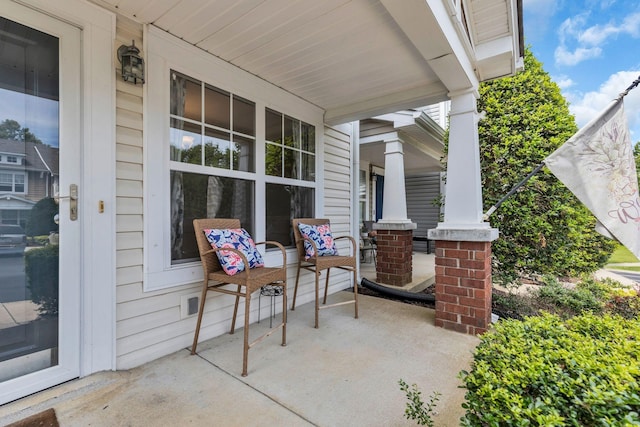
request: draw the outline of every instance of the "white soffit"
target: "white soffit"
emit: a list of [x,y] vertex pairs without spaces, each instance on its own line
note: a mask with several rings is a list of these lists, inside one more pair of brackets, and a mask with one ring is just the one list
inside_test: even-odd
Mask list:
[[[326,110],[325,121],[334,124],[434,103],[447,99],[448,92],[473,83],[473,66],[463,49],[452,50],[451,45],[459,46],[455,33],[444,34],[452,25],[449,15],[434,15],[431,9],[444,10],[441,0],[220,0],[90,0],[141,23],[153,25]],[[446,59],[437,59],[423,53],[425,42],[430,51],[449,55]],[[482,0],[505,4],[515,0]],[[430,62],[433,58],[439,69],[436,74]],[[466,77],[461,80],[450,76]],[[471,70],[471,77],[464,75]]]

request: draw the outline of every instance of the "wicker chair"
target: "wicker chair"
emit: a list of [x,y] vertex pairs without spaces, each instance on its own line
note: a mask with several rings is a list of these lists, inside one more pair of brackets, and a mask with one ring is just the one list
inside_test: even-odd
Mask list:
[[[298,257],[296,280],[292,305],[292,310],[295,310],[295,306],[300,274],[301,268],[315,273],[315,328],[318,328],[319,322],[319,313],[320,309],[328,308],[340,305],[349,304],[353,303],[355,307],[355,318],[358,318],[357,263],[357,246],[354,238],[350,236],[346,236],[334,237],[334,240],[347,239],[351,242],[351,255],[347,256],[333,255],[318,256],[318,251],[314,250],[316,255],[305,261],[305,256],[304,241],[307,240],[315,247],[315,245],[310,239],[306,239],[300,232],[298,225],[303,224],[316,225],[329,224],[329,219],[301,218],[297,218],[292,220],[295,241]],[[330,271],[333,267],[349,271],[353,273],[354,297],[352,300],[326,305],[328,285],[329,281]],[[319,303],[319,281],[320,275],[323,270],[327,271],[326,276],[323,303],[322,308]]]
[[[219,249],[213,249],[206,237],[204,231],[206,229],[231,229],[240,228],[240,221],[236,219],[193,219],[193,225],[204,272],[204,279],[197,322],[191,351],[192,355],[196,353],[200,328],[206,300],[207,292],[214,291],[236,296],[230,334],[234,333],[239,301],[241,297],[245,298],[244,335],[243,363],[242,376],[247,376],[248,358],[248,351],[252,346],[281,328],[282,332],[282,346],[286,346],[286,313],[287,309],[286,280],[286,253],[284,248],[280,243],[272,241],[256,242],[256,245],[264,244],[273,245],[279,248],[282,254],[282,265],[278,267],[263,267],[247,269],[232,276],[226,274],[219,262],[216,253]],[[283,307],[282,322],[251,342],[249,342],[249,327],[251,295],[265,285],[271,284],[282,287]],[[246,256],[240,251],[230,248],[223,249],[238,253],[241,257],[245,266],[249,265]],[[222,287],[230,284],[237,285],[237,290],[229,289]]]

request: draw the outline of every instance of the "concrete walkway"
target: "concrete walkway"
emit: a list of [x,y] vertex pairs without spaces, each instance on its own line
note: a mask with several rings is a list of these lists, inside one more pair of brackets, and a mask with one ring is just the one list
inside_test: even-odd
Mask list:
[[[288,312],[287,347],[281,347],[279,335],[269,337],[252,348],[249,355],[249,376],[241,378],[242,330],[200,343],[198,355],[192,357],[186,349],[132,370],[94,374],[0,407],[0,426],[53,407],[62,426],[359,426],[408,426],[416,424],[404,418],[406,398],[397,385],[399,379],[418,384],[425,402],[434,391],[441,393],[434,418],[437,426],[456,426],[464,411],[461,407],[464,397],[457,374],[463,369],[469,369],[473,350],[479,342],[478,338],[434,327],[434,311],[426,308],[360,295],[360,319],[353,319],[353,305],[345,305],[321,311],[319,330],[313,328],[313,303],[306,304]],[[329,297],[335,301],[351,298],[350,292],[340,292]],[[252,335],[269,324],[265,320],[251,326]]]

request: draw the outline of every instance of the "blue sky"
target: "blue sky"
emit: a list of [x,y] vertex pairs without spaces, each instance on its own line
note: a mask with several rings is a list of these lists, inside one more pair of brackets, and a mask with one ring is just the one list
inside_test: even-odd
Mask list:
[[3,89],[0,89],[0,123],[7,119],[15,120],[23,127],[29,128],[31,132],[45,144],[55,147],[59,147],[58,120],[58,102],[44,98],[25,94],[20,92]]
[[[640,1],[634,0],[524,0],[524,27],[525,43],[530,46],[535,57],[543,63],[543,67],[560,87],[563,94],[570,104],[570,111],[575,116],[578,126],[582,127],[640,76]],[[640,141],[640,86],[630,92],[624,99],[625,110],[629,124],[633,144]]]

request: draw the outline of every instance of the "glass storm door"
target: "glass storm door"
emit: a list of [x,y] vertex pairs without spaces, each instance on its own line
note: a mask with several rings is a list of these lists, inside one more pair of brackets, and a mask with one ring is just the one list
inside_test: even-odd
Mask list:
[[4,2],[0,14],[0,404],[16,399],[79,376],[80,247],[80,221],[77,210],[77,194],[80,164],[80,30],[44,14],[11,2]]

